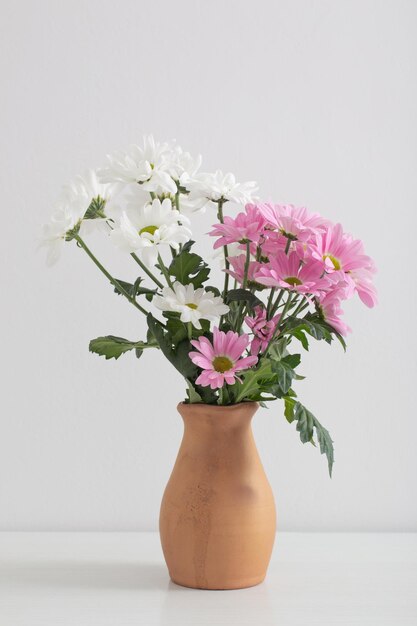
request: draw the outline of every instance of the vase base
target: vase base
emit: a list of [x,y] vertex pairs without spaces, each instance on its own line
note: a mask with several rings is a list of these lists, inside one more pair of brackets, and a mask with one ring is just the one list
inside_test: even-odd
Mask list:
[[172,582],[176,585],[192,589],[209,590],[216,591],[235,590],[248,588],[256,586],[264,582],[265,576],[247,579],[231,581],[215,584],[217,583],[211,584],[206,583],[202,584],[198,584],[180,580],[170,576]]

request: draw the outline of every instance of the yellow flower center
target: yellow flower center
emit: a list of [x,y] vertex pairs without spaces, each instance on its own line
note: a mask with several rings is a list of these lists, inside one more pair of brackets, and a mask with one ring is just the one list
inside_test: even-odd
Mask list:
[[224,356],[217,356],[213,359],[212,363],[214,370],[218,372],[223,373],[231,369],[233,365],[233,363],[228,357]]
[[193,310],[195,310],[199,307],[196,304],[192,303],[186,303],[186,306]]
[[141,235],[144,233],[148,233],[152,235],[153,236],[155,232],[158,228],[158,226],[154,225],[150,225],[143,228],[139,231],[139,235]]
[[290,276],[283,279],[285,282],[293,286],[300,285],[302,284],[302,281],[298,278],[294,276]]
[[340,262],[337,258],[330,254],[327,254],[323,255],[323,260],[325,260],[328,258],[331,262],[332,263],[335,270],[340,270],[341,268],[341,264]]

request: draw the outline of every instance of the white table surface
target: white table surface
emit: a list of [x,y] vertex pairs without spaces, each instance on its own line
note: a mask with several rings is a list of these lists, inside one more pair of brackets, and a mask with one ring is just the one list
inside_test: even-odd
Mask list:
[[377,626],[417,626],[417,534],[328,534],[284,533],[278,534],[267,579],[263,584],[246,590],[230,591],[201,591],[182,588],[169,581],[157,533],[0,533],[0,626],[132,626],[175,625],[210,626],[270,626],[316,625]]

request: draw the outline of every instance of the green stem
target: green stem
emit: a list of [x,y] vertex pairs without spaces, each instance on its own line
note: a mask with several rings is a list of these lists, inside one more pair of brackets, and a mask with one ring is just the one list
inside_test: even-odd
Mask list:
[[285,291],[284,289],[280,289],[276,300],[273,306],[272,307],[270,314],[271,318],[274,315],[278,308],[278,307],[283,295],[284,295]]
[[173,289],[173,287],[169,273],[166,267],[160,254],[158,252],[158,263],[163,274],[167,282],[168,286],[172,289]]
[[277,325],[277,329],[283,326],[285,322],[285,317],[290,307],[291,303],[293,299],[296,294],[289,292],[288,294],[288,298],[285,304],[280,317],[279,324]]
[[146,274],[150,277],[157,286],[162,289],[163,285],[153,274],[140,259],[133,251],[131,254],[132,257]]
[[248,280],[248,275],[250,260],[250,243],[248,240],[246,243],[246,256],[244,269],[243,288],[244,289],[246,289]]
[[305,296],[303,296],[303,297],[295,310],[292,314],[295,317],[303,310],[307,307],[309,303],[308,302]]
[[104,267],[100,262],[94,255],[79,235],[75,235],[74,239],[77,241],[80,246],[87,254],[94,263],[106,277],[115,288],[132,304],[145,315],[148,316],[148,311],[138,304],[135,298],[132,298],[122,287],[118,282]]
[[[229,279],[229,275],[228,271],[230,266],[228,259],[228,248],[226,244],[223,248],[225,263],[225,276],[224,280],[223,299],[224,301],[228,291]],[[221,224],[225,223],[224,222],[223,208],[224,200],[220,199],[217,204],[218,204],[218,218]]]
[[[248,275],[250,260],[250,243],[248,240],[246,243],[246,255],[242,288],[247,289]],[[246,305],[244,301],[241,301],[239,304],[237,319],[236,329],[238,333],[243,323],[245,307]]]
[[188,339],[191,340],[192,338],[192,324],[191,322],[187,322],[187,327]]
[[270,314],[271,312],[273,299],[276,289],[275,287],[271,288],[271,289],[267,304],[267,316],[268,320],[270,318]]
[[285,250],[285,254],[288,254],[289,249],[291,244],[291,242],[290,238],[287,238],[287,240]]

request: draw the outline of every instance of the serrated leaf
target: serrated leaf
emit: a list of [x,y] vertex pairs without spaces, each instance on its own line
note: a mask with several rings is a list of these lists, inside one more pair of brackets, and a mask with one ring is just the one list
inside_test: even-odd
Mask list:
[[195,288],[199,288],[208,278],[210,271],[208,266],[198,254],[191,253],[187,250],[182,250],[172,261],[169,268],[169,274],[182,284],[185,285],[192,283]]
[[320,423],[310,411],[299,402],[296,402],[294,407],[293,418],[291,421],[297,421],[297,430],[300,434],[300,438],[303,443],[310,442],[314,444],[313,436],[315,431],[321,454],[325,454],[327,458],[328,464],[329,475],[332,476],[332,469],[334,461],[334,451],[333,442],[328,431]]
[[265,307],[262,301],[250,291],[245,289],[233,289],[228,292],[226,298],[226,303],[228,304],[233,301],[242,302],[242,301],[247,303],[252,310],[256,306]]
[[288,422],[291,423],[294,421],[294,407],[296,403],[295,399],[289,396],[285,396],[284,399],[285,408],[284,409],[284,414]]
[[123,338],[109,335],[107,336],[99,337],[90,341],[89,346],[89,351],[105,357],[107,360],[112,358],[117,359],[124,353],[135,349],[137,358],[140,357],[145,347],[156,347],[156,345],[148,344],[144,342],[133,342]]
[[244,372],[240,375],[244,382],[235,384],[236,390],[236,397],[235,402],[238,403],[245,399],[252,399],[252,395],[259,393],[259,384],[261,380],[267,379],[272,381],[274,377],[271,367],[271,361],[268,359],[262,359],[262,360],[256,369],[251,369]]
[[187,382],[187,393],[188,399],[190,404],[203,403],[203,401],[201,397],[197,392],[192,384],[188,379]]
[[[154,295],[158,293],[156,289],[149,289],[145,287],[140,286],[144,279],[139,276],[133,284],[116,278],[118,284],[121,286],[128,295],[134,298],[139,295],[144,295],[148,301],[152,300]],[[114,292],[119,295],[122,295],[120,290],[116,287],[114,288]]]
[[295,376],[294,368],[298,366],[302,356],[298,354],[291,354],[284,357],[280,360],[272,360],[271,366],[273,371],[277,376],[277,381],[284,395],[287,393],[291,387],[292,382]]

